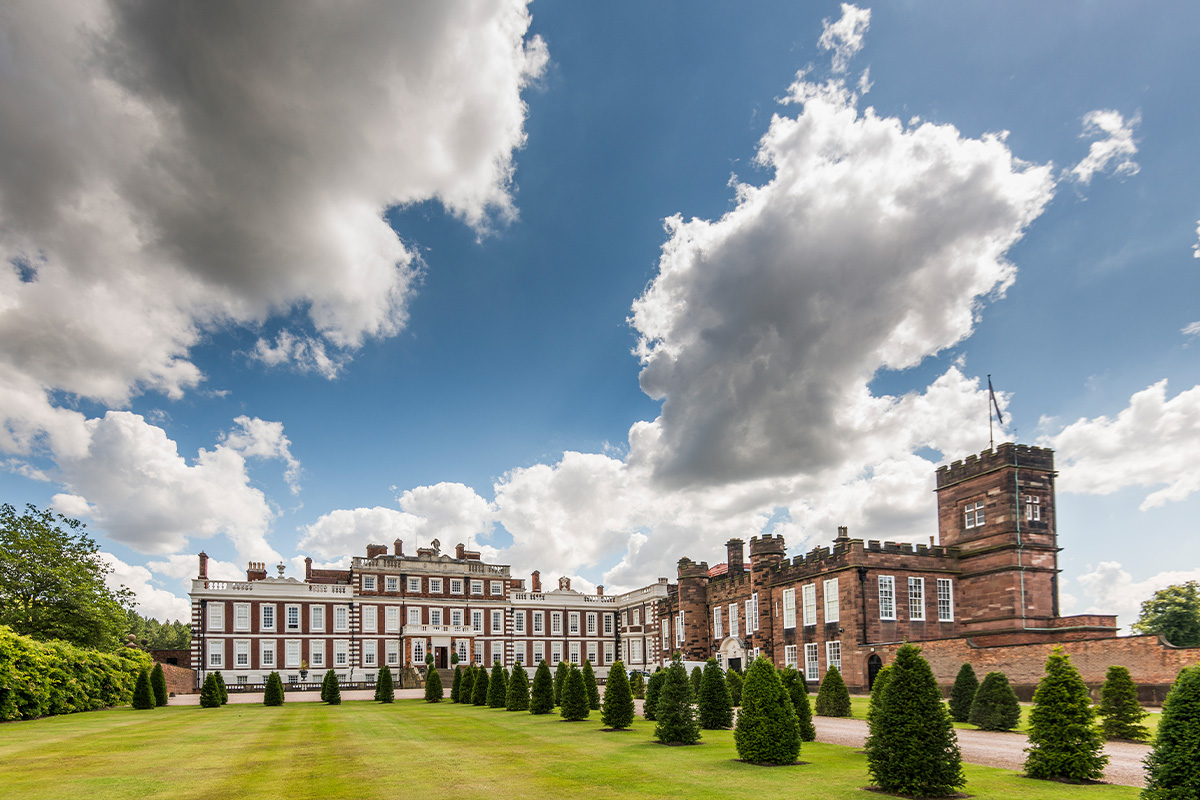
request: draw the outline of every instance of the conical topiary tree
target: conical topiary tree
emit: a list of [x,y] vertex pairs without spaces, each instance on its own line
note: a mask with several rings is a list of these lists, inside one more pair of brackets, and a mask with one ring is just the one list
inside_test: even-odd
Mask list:
[[161,663],[156,662],[150,676],[152,690],[155,700],[155,706],[167,706],[169,698],[163,667]]
[[228,691],[221,672],[217,670],[214,674],[220,695],[221,704],[223,705],[228,703]]
[[553,676],[547,662],[543,658],[537,669],[531,686],[529,710],[531,714],[539,715],[551,713],[555,705],[554,700],[554,683]]
[[509,711],[525,711],[529,709],[530,704],[528,675],[519,662],[514,665],[508,685],[505,708]]
[[961,666],[952,689],[949,704],[949,709],[952,719],[957,722],[967,722],[970,714],[972,704],[979,686],[978,680],[972,666],[969,662],[964,662]]
[[784,687],[777,670],[765,657],[759,657],[751,662],[744,679],[742,701],[734,731],[734,739],[739,757],[744,761],[754,764],[786,765],[794,763],[800,751],[801,743],[800,732],[791,695]]
[[340,705],[342,701],[341,697],[340,684],[337,674],[334,670],[328,670],[327,675],[328,685],[324,693],[325,702],[330,705]]
[[647,684],[647,688],[643,706],[643,717],[649,721],[656,721],[656,709],[663,682],[666,678],[665,670],[661,669],[652,674]]
[[880,707],[882,696],[891,678],[891,665],[884,665],[877,674],[871,688],[867,713],[868,730],[870,734],[875,731],[876,723],[881,714]]
[[669,744],[695,744],[701,737],[699,725],[692,705],[694,698],[688,673],[677,652],[671,665],[663,672],[665,676],[661,685],[655,710],[656,723],[655,736],[660,743]]
[[204,708],[213,708],[221,706],[219,689],[216,682],[215,675],[210,673],[203,682],[200,694],[200,706]]
[[644,699],[646,690],[646,682],[644,677],[640,671],[636,671],[628,680],[632,696],[636,699]]
[[473,690],[475,675],[475,671],[472,665],[464,665],[458,670],[462,673],[459,700],[460,703],[468,705],[473,704]]
[[1180,800],[1200,797],[1200,665],[1183,669],[1178,675],[1164,702],[1156,736],[1150,753],[1146,760],[1146,787],[1142,795],[1143,800]]
[[460,703],[460,693],[462,685],[462,670],[455,666],[454,671],[454,675],[451,688],[450,699],[452,703]]
[[743,679],[741,675],[738,671],[731,668],[726,673],[726,680],[730,691],[732,706],[737,707],[741,705],[741,696],[743,685]]
[[562,692],[560,714],[565,721],[579,721],[587,718],[591,712],[583,677],[579,669],[572,667],[567,674]]
[[320,693],[320,698],[322,702],[328,702],[328,694],[330,682],[333,672],[332,670],[327,670],[323,676]]
[[690,676],[690,681],[694,699],[699,696],[703,675],[701,667],[697,666],[692,669]]
[[441,702],[444,697],[444,691],[439,672],[435,669],[430,668],[428,671],[425,682],[424,698],[426,702],[431,703]]
[[1101,700],[1098,711],[1101,721],[1101,729],[1106,739],[1121,739],[1135,741],[1146,741],[1149,737],[1147,728],[1141,724],[1147,714],[1138,702],[1138,691],[1127,667],[1121,666],[1109,666],[1106,673],[1106,678],[1101,691]]
[[376,682],[376,688],[375,697],[376,701],[384,703],[393,703],[395,695],[394,688],[394,682],[390,667],[384,666],[379,671]]
[[507,685],[505,679],[504,669],[499,662],[495,662],[492,669],[489,679],[488,687],[487,706],[490,708],[502,708],[506,707]]
[[481,664],[475,668],[475,678],[473,684],[472,695],[472,701],[475,706],[482,706],[486,707],[489,689],[489,676],[487,671]]
[[263,703],[266,706],[281,706],[284,702],[284,687],[279,673],[274,671],[269,674],[265,687]]
[[830,666],[827,671],[825,677],[821,682],[818,692],[815,705],[816,714],[820,716],[835,717],[851,717],[851,710],[849,692],[836,666]]
[[1025,766],[1026,775],[1033,778],[1081,781],[1100,779],[1109,757],[1103,754],[1103,739],[1094,724],[1094,715],[1087,687],[1062,647],[1055,647],[1046,662],[1046,674],[1039,683],[1034,696],[1034,706],[1030,714],[1027,755]]
[[565,682],[570,670],[569,666],[565,661],[560,661],[555,671],[554,678],[554,691],[555,705],[560,706],[562,702],[562,694]]
[[618,660],[609,669],[601,712],[601,721],[609,730],[622,730],[630,727],[634,717],[635,705],[631,684],[625,671],[623,662]]
[[812,709],[808,698],[807,687],[802,675],[794,667],[788,666],[780,674],[780,680],[792,703],[796,718],[801,741],[815,741],[816,732],[812,719]]
[[700,692],[697,701],[700,728],[710,730],[727,729],[733,726],[732,700],[723,672],[715,657],[707,659],[702,675]]
[[1020,721],[1020,709],[1018,699],[1004,672],[994,671],[987,674],[978,689],[967,720],[982,730],[1005,731],[1014,729]]
[[600,710],[600,696],[595,675],[590,660],[585,660],[582,670],[582,676],[590,710]]
[[949,713],[942,700],[941,692],[931,668],[915,645],[905,644],[898,649],[889,677],[878,698],[878,705],[866,744],[869,774],[876,785],[884,791],[920,797],[953,795],[965,783],[957,739]]
[[144,669],[139,672],[136,682],[132,698],[131,704],[134,709],[141,710],[154,709],[156,705],[153,690],[151,686],[150,673],[149,669]]

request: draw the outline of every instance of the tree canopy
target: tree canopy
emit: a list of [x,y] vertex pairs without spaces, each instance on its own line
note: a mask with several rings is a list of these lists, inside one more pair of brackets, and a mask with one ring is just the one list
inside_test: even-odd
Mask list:
[[104,580],[113,568],[100,556],[98,546],[84,531],[85,526],[79,521],[27,504],[25,513],[19,515],[13,506],[4,503],[0,508],[0,624],[9,625],[15,632],[41,640],[60,639],[80,646],[109,650],[119,646],[126,623],[126,610],[133,606],[133,593],[124,587],[113,591]]
[[1160,635],[1173,645],[1180,647],[1200,646],[1200,581],[1194,581],[1173,585],[1156,591],[1153,596],[1142,604],[1138,620],[1131,627],[1135,633]]
[[134,634],[137,641],[149,650],[183,650],[190,649],[191,639],[191,629],[188,623],[180,620],[161,622],[157,619],[145,617],[131,609],[126,612],[125,626],[122,632]]

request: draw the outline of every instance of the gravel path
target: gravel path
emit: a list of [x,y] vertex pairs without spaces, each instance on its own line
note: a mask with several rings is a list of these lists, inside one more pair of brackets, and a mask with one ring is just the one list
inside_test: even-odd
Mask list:
[[[1027,738],[1021,734],[960,729],[956,731],[964,762],[1007,769],[1021,772],[1023,768]],[[1149,746],[1120,742],[1107,742],[1105,751],[1111,759],[1103,777],[1106,781],[1115,784],[1144,787],[1144,774],[1142,761],[1149,752]],[[852,747],[862,747],[867,733],[866,721],[838,718],[814,717],[818,741]]]

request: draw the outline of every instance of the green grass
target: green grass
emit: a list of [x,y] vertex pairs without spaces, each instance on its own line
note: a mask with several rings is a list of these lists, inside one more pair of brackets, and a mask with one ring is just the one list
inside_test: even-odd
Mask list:
[[[663,747],[652,742],[652,724],[639,720],[631,733],[603,733],[598,719],[567,724],[556,717],[406,700],[389,705],[350,701],[338,707],[296,702],[272,709],[256,705],[232,705],[217,709],[169,707],[147,712],[120,709],[0,725],[0,798],[45,798],[229,798],[390,798],[419,796],[467,798],[603,796],[607,798],[754,798],[801,795],[862,800],[867,778],[865,757],[852,748],[805,743],[800,766],[765,768],[737,763],[731,731],[705,731],[701,746]],[[1136,798],[1136,788],[1104,785],[1080,787],[1030,780],[1005,770],[967,765],[967,792],[977,797],[1029,800]]]

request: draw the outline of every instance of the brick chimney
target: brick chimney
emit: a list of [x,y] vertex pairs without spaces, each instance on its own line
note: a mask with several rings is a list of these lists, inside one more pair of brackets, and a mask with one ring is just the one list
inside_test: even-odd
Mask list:
[[366,550],[366,557],[369,559],[373,559],[386,554],[388,549],[386,545],[368,544]]
[[198,579],[203,580],[207,580],[207,573],[208,557],[206,553],[202,551],[198,556],[199,562],[199,566]]
[[732,538],[727,543],[727,574],[732,577],[739,576],[744,573],[744,541],[738,538]]
[[540,578],[540,571],[534,570],[531,575],[531,593],[542,593],[542,588]]
[[267,576],[265,566],[265,562],[249,562],[247,570],[247,581],[265,580]]
[[455,558],[458,560],[463,560],[465,557],[465,544],[460,543],[456,545],[455,552]]
[[604,586],[602,585],[597,585],[596,589],[596,593],[599,597],[604,595]]
[[397,538],[394,542],[394,555],[401,557],[403,556],[403,544],[401,539]]
[[312,557],[305,557],[305,581],[310,583],[312,575]]

